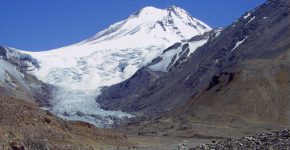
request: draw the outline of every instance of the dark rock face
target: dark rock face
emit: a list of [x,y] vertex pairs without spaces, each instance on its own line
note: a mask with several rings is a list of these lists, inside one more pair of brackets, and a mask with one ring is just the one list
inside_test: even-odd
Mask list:
[[237,139],[231,139],[224,141],[219,142],[215,144],[205,144],[194,148],[190,148],[190,150],[210,150],[214,149],[216,150],[220,150],[245,149],[270,149],[281,150],[285,150],[290,148],[290,130],[284,130],[280,131],[277,131],[268,133],[264,133],[253,136],[248,136],[243,138]]
[[[134,93],[138,93],[144,89],[145,88],[150,88],[154,86],[154,82],[159,78],[158,74],[153,72],[149,69],[145,67],[137,71],[130,79],[125,81],[120,84],[114,85],[110,87],[104,87],[103,90],[104,91],[102,95],[97,98],[97,101],[102,103],[104,107],[102,108],[107,109],[105,106],[110,104],[112,102],[106,100],[109,98],[114,101],[124,97],[130,96],[132,98],[140,96],[136,94],[132,94]],[[141,106],[134,107],[136,106],[130,106],[130,109],[133,110],[137,111],[147,106]],[[127,103],[120,103],[118,104],[124,106],[125,108]],[[147,82],[142,82],[145,81]],[[130,101],[129,99],[128,102]]]
[[214,75],[211,80],[208,87],[205,89],[208,91],[214,87],[214,86],[218,85],[221,81],[220,82],[221,78],[225,77],[223,76],[228,76],[227,79],[228,77],[227,82],[227,84],[232,81],[234,77],[234,73],[231,73],[223,72],[218,75]]
[[0,46],[0,56],[5,57],[6,57],[6,49],[4,47]]
[[36,82],[41,86],[37,88],[32,88],[33,94],[33,98],[34,98],[36,103],[41,107],[51,107],[51,101],[53,98],[53,93],[55,89],[56,88],[52,85],[45,83],[42,82],[38,80],[34,77]]
[[[207,32],[202,35],[198,35],[193,37],[188,40],[188,42],[199,41],[199,40],[208,39],[206,38],[212,34],[212,32]],[[214,29],[217,30],[222,30],[220,29]]]

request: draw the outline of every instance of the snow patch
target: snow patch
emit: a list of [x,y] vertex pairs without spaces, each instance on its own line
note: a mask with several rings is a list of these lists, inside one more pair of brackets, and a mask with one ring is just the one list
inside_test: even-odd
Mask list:
[[188,57],[190,54],[191,54],[198,48],[205,44],[208,40],[208,39],[204,40],[197,41],[191,42],[189,42],[189,48],[190,46],[189,51]]
[[215,32],[215,37],[217,37],[221,34],[222,30],[221,28],[219,29]]
[[235,46],[234,47],[231,51],[232,52],[233,51],[240,45],[249,37],[247,35],[243,40],[236,42]]
[[251,13],[248,13],[244,16],[242,17],[245,19],[247,19],[250,15],[251,17]]
[[247,22],[249,23],[255,19],[255,16],[254,16]]

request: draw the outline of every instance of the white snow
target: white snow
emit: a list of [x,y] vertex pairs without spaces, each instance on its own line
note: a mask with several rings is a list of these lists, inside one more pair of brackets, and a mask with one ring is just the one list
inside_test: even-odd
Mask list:
[[215,37],[217,37],[222,33],[220,32],[224,29],[220,28],[215,32]]
[[251,13],[248,13],[242,18],[247,19],[250,15],[251,17]]
[[255,19],[255,16],[254,16],[247,22],[249,23]]
[[[192,17],[184,10],[177,7],[173,7],[165,9],[160,9],[152,7],[145,7],[140,11],[130,16],[125,20],[116,23],[110,26],[106,29],[98,33],[93,37],[73,45],[68,46],[48,51],[36,52],[21,51],[29,54],[38,60],[41,68],[30,72],[35,75],[41,80],[45,82],[59,87],[60,91],[57,91],[55,97],[55,104],[51,111],[67,119],[80,120],[84,120],[95,123],[99,127],[99,122],[89,116],[93,114],[98,114],[106,118],[106,113],[98,107],[98,105],[94,100],[97,96],[103,86],[109,86],[124,81],[133,75],[138,69],[147,64],[162,53],[162,50],[175,43],[184,40],[211,30],[211,28],[204,23]],[[119,117],[131,115],[120,112],[110,112],[109,115]],[[78,110],[86,114],[85,117],[79,117],[74,114]],[[95,91],[88,97],[84,96],[89,91]],[[73,94],[69,91],[79,91]],[[63,115],[65,111],[67,115]],[[108,124],[103,122],[102,124]]]
[[190,75],[188,75],[185,80],[188,80],[190,77]]
[[215,61],[215,64],[217,64],[219,60],[217,58]]
[[247,36],[242,40],[237,42],[234,47],[231,51],[232,52],[233,51],[240,45],[249,37]]
[[208,39],[204,40],[197,41],[191,42],[189,42],[189,44],[190,50],[189,48],[190,51],[188,55],[188,56],[194,52],[197,48],[203,45],[207,42]]

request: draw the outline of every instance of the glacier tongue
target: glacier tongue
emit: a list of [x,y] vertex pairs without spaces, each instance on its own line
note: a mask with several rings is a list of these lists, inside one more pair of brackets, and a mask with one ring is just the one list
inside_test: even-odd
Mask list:
[[146,7],[122,21],[116,23],[104,30],[98,33],[93,37],[73,45],[68,46],[48,51],[36,52],[21,51],[29,54],[39,62],[40,68],[30,72],[46,83],[54,85],[58,87],[52,102],[53,107],[49,109],[61,117],[72,120],[80,120],[92,123],[101,127],[106,127],[113,123],[114,118],[132,117],[133,116],[119,111],[106,111],[101,109],[95,100],[100,90],[103,86],[109,86],[123,81],[129,78],[140,68],[150,63],[155,58],[162,54],[163,50],[174,43],[183,41],[197,35],[200,35],[212,29],[204,23],[192,17],[183,9],[174,6],[166,9],[160,9],[152,7]]
[[73,89],[73,90],[61,87],[59,87],[55,92],[54,100],[51,102],[54,107],[50,108],[48,108],[48,110],[57,115],[63,118],[70,120],[78,120],[88,122],[98,127],[105,127],[103,128],[109,127],[117,120],[121,118],[129,118],[133,117],[132,115],[119,111],[106,111],[100,108],[98,104],[96,103],[95,98],[99,91],[97,90],[83,90]]

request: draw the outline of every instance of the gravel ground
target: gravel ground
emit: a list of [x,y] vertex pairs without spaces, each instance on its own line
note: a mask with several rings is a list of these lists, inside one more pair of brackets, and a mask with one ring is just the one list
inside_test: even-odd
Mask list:
[[275,131],[267,133],[258,134],[254,136],[249,136],[238,139],[229,139],[225,141],[221,141],[216,143],[210,144],[205,144],[193,148],[189,148],[189,150],[213,150],[211,149],[218,150],[246,150],[250,149],[261,150],[289,150],[290,148],[290,132],[289,128],[281,131]]

